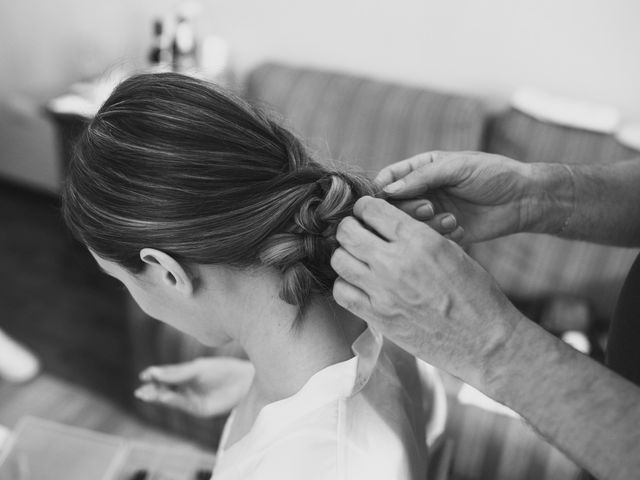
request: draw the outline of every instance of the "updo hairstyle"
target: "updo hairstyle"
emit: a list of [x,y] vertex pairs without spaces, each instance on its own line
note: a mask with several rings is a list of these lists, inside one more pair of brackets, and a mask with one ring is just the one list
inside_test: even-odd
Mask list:
[[205,81],[173,73],[135,75],[119,85],[100,109],[80,138],[70,165],[63,194],[63,211],[66,222],[75,236],[100,256],[117,263],[136,274],[145,266],[139,256],[141,248],[152,247],[167,253],[183,264],[216,264],[242,268],[270,265],[282,274],[281,299],[303,310],[313,295],[330,295],[336,275],[330,266],[330,258],[336,247],[335,232],[340,219],[351,213],[355,201],[363,195],[374,193],[372,183],[364,177],[328,167],[312,159],[294,135],[256,107]]

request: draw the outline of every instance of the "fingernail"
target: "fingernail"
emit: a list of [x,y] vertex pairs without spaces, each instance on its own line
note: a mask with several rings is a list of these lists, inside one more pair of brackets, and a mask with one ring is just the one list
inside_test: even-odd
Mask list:
[[148,368],[140,372],[139,376],[140,380],[145,381],[151,381],[153,377],[151,370],[151,369]]
[[416,217],[420,219],[424,219],[425,220],[430,219],[434,216],[434,212],[433,207],[431,204],[424,204],[416,208],[415,213]]
[[388,193],[391,194],[395,193],[401,190],[404,185],[404,182],[400,180],[393,183],[385,187],[383,190]]
[[456,218],[452,215],[446,215],[441,221],[441,225],[445,228],[450,229],[455,227],[457,223]]

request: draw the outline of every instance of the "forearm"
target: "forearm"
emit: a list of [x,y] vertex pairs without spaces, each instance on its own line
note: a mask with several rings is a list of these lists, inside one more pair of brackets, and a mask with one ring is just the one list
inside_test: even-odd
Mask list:
[[640,389],[552,336],[530,321],[522,318],[504,348],[496,352],[490,363],[489,377],[481,388],[489,395],[520,413],[534,428],[577,463],[600,479],[630,479],[640,471]]
[[531,219],[529,229],[536,232],[553,234],[568,238],[613,245],[628,246],[640,246],[640,158],[607,165],[582,165],[532,164],[531,168],[534,184],[526,203],[527,216]]

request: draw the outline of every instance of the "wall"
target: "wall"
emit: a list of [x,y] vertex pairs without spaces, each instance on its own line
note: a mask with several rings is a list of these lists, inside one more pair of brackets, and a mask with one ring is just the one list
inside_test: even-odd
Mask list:
[[[217,33],[227,38],[232,44],[235,68],[241,73],[265,59],[348,71],[400,82],[483,96],[494,109],[503,106],[514,88],[525,84],[541,87],[552,92],[617,106],[627,121],[640,121],[640,27],[640,3],[635,0],[510,0],[325,0],[321,2],[286,0],[204,0],[200,26],[202,33]],[[62,91],[70,81],[100,71],[112,63],[125,61],[140,64],[149,35],[149,19],[177,2],[158,0],[16,0],[0,2],[0,174],[53,189],[58,183],[51,127],[38,111],[43,101]]]
[[489,96],[495,105],[503,102],[515,87],[529,83],[555,92],[612,104],[620,108],[627,118],[640,119],[640,2],[634,0],[397,0],[384,2],[367,0],[326,0],[322,2],[229,0],[215,3],[217,15],[211,15],[211,24],[234,45],[239,66],[244,69],[267,57],[305,64],[366,73],[383,78]]
[[159,0],[0,0],[0,176],[48,190],[57,190],[59,183],[59,169],[53,128],[42,110],[49,99],[64,92],[69,83],[101,73],[114,64],[127,63],[138,65],[143,57],[151,29],[150,18],[154,12],[161,12],[173,2]]

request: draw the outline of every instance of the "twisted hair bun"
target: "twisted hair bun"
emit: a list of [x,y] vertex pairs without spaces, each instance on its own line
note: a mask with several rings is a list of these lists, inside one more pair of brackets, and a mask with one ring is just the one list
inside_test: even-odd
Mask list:
[[329,295],[337,275],[330,266],[330,258],[338,245],[335,237],[337,227],[342,218],[351,214],[354,203],[360,196],[373,193],[369,181],[357,175],[343,172],[330,171],[325,173],[316,181],[300,187],[302,199],[290,225],[285,232],[274,234],[266,240],[260,254],[260,260],[266,265],[276,267],[283,275],[280,296],[287,303],[298,306],[303,310],[306,306],[310,297],[315,294]]

